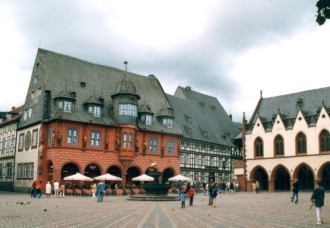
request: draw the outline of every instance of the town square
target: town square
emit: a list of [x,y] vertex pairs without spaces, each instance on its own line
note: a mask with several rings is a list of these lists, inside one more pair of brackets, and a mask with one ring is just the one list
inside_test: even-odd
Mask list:
[[[133,227],[147,228],[156,227],[160,228],[181,227],[301,227],[316,227],[315,207],[311,207],[311,192],[303,192],[299,194],[300,199],[298,204],[292,203],[290,199],[291,193],[287,192],[269,193],[264,191],[259,194],[239,192],[234,195],[222,194],[217,195],[215,208],[208,206],[208,196],[201,192],[195,196],[193,207],[187,205],[182,209],[179,201],[160,202],[150,201],[130,201],[126,199],[130,196],[106,196],[103,202],[99,203],[90,197],[78,196],[67,196],[63,198],[57,198],[53,195],[49,198],[43,196],[39,199],[30,198],[30,194],[4,192],[0,192],[0,227]],[[328,203],[321,209],[325,222],[322,227],[330,227],[330,208]],[[329,193],[326,193],[326,203],[330,197]]]

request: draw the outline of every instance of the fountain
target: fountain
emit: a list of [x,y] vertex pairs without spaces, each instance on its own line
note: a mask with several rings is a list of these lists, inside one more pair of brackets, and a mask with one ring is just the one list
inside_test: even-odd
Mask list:
[[159,183],[159,176],[162,176],[162,172],[158,172],[156,167],[152,167],[148,169],[146,174],[150,176],[154,177],[154,181],[150,183],[146,183],[141,187],[144,189],[145,193],[144,195],[131,195],[127,200],[151,201],[175,201],[179,200],[178,196],[170,196],[168,195],[168,191],[171,187],[171,185],[169,184],[163,184]]

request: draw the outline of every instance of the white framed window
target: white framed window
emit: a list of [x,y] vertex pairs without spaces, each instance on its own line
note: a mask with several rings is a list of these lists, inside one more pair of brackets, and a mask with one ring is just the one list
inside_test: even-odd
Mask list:
[[21,179],[22,178],[23,170],[23,166],[21,163],[17,165],[17,179]]
[[123,144],[122,142],[123,148],[132,148],[132,135],[130,134],[123,134]]
[[13,171],[13,164],[10,162],[6,164],[6,177],[12,177]]
[[88,107],[88,112],[90,113],[95,117],[100,117],[101,115],[101,110],[102,112],[101,106],[95,105],[91,105],[89,106]]
[[154,138],[150,138],[152,139],[149,139],[149,151],[152,152],[157,152],[157,148],[158,140]]
[[174,152],[174,141],[172,140],[168,140],[167,143],[167,153],[169,154],[173,154]]
[[134,104],[119,104],[119,115],[126,115],[133,116],[137,116],[137,106]]
[[24,133],[22,133],[19,135],[18,150],[19,151],[23,151],[24,141]]
[[63,106],[64,113],[65,112],[71,113],[73,109],[73,105],[71,101],[64,101]]
[[96,147],[100,147],[100,132],[95,132],[97,131],[91,133],[91,146]]
[[67,142],[69,145],[77,145],[78,141],[78,133],[77,129],[68,129],[68,133]]
[[28,118],[31,118],[32,116],[32,108],[29,108],[28,111]]
[[174,124],[174,122],[173,118],[163,118],[163,125],[169,128],[172,128]]
[[152,125],[152,115],[148,114],[146,114],[146,123],[145,121],[146,125]]

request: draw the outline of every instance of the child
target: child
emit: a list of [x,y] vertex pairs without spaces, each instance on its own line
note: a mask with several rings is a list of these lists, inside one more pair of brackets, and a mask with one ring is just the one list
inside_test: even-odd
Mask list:
[[188,192],[189,200],[190,198],[189,205],[189,206],[193,206],[193,199],[195,194],[195,190],[194,187],[191,187]]
[[186,193],[185,195],[184,191],[182,191],[179,196],[179,197],[181,201],[181,208],[185,208],[185,207]]

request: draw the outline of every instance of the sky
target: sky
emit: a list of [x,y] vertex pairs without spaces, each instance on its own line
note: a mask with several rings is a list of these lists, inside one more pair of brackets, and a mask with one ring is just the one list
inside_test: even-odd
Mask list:
[[0,4],[0,111],[7,111],[24,103],[38,47],[92,62],[125,70],[123,62],[128,60],[128,71],[146,76],[152,74],[157,77],[166,93],[173,95],[178,86],[190,86],[192,90],[216,97],[228,114],[232,114],[234,121],[241,122],[244,111],[248,120],[255,109],[261,93],[264,98],[330,86],[328,53],[330,53],[330,21],[321,26],[315,22],[316,8],[316,1],[306,0],[192,0],[119,0],[69,0],[46,1],[38,0],[2,0]]

